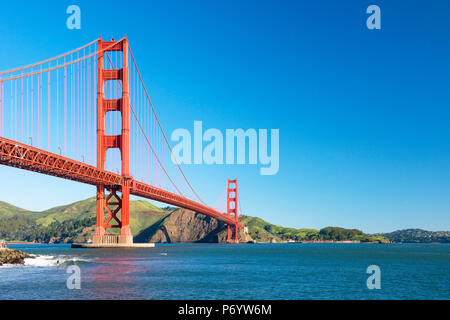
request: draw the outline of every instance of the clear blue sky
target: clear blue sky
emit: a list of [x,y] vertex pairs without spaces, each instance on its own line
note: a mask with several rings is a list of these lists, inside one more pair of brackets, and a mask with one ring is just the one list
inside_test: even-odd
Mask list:
[[[366,232],[379,232],[412,227],[434,230],[450,230],[450,1],[208,1],[3,1],[0,6],[0,71],[43,60],[82,45],[100,36],[106,39],[127,35],[163,126],[168,133],[177,128],[192,128],[194,120],[202,120],[205,128],[278,128],[280,132],[280,170],[276,176],[259,176],[259,166],[186,166],[185,171],[195,187],[208,202],[214,202],[222,190],[227,178],[238,177],[243,212],[284,226],[321,228],[330,225],[361,229]],[[28,209],[41,210],[92,196],[96,193],[93,187],[0,166],[0,199]],[[367,30],[365,9],[373,3],[381,7],[382,30]],[[81,7],[82,30],[67,30],[65,10],[72,3]]]

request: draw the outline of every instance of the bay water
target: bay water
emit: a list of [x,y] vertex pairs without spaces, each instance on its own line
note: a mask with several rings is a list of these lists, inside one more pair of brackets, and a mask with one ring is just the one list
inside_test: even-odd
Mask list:
[[[34,255],[35,259],[26,259],[25,265],[5,265],[0,268],[0,299],[304,299],[450,299],[450,244],[316,244],[287,243],[283,244],[156,244],[156,248],[110,249],[73,249],[67,244],[15,244],[8,246]],[[366,271],[371,264],[379,267],[380,289],[369,289],[367,279],[372,275]],[[75,286],[78,275],[80,288]]]

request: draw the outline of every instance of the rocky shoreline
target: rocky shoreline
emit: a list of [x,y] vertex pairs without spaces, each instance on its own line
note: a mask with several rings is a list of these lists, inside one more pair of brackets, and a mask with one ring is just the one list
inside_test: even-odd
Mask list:
[[24,252],[18,250],[6,248],[0,248],[0,267],[4,264],[24,264],[24,259],[27,258],[34,258],[34,257]]

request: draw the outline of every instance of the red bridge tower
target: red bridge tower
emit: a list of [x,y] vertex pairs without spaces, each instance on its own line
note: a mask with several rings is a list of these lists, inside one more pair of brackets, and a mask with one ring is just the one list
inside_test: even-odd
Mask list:
[[[120,185],[97,185],[97,223],[95,233],[93,240],[94,244],[100,244],[105,243],[112,244],[116,243],[129,244],[133,242],[133,237],[131,233],[129,222],[129,208],[130,186],[132,179],[130,175],[130,120],[128,66],[128,41],[125,36],[124,40],[114,45],[114,39],[110,42],[98,40],[98,77],[97,100],[97,167],[100,169],[105,169],[106,153],[109,148],[118,148],[121,154],[123,183]],[[105,120],[107,112],[112,112],[115,111],[120,111],[122,120],[122,127],[120,135],[105,135]],[[113,80],[122,81],[122,97],[119,99],[105,99],[104,94],[104,88],[105,82]],[[108,51],[121,51],[123,62],[121,69],[104,69],[104,54]],[[120,229],[119,234],[107,234],[105,230],[109,228],[116,228]],[[105,189],[108,193],[105,199]],[[121,197],[116,193],[121,192]]]
[[232,180],[228,180],[227,193],[227,214],[230,218],[234,213],[234,218],[237,223],[233,226],[228,225],[227,230],[227,242],[239,243],[238,232],[238,213],[237,209],[238,205],[238,196],[237,183],[237,179]]

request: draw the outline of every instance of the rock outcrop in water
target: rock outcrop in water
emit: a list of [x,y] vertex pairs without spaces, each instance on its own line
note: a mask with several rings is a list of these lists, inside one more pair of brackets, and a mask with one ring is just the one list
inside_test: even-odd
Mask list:
[[[211,217],[185,209],[178,209],[157,223],[142,231],[134,237],[134,242],[145,242],[168,243],[191,242],[221,243],[226,242],[227,228],[225,224]],[[240,242],[247,242],[248,240],[241,229],[239,235]]]
[[32,256],[24,252],[18,250],[7,248],[0,248],[0,266],[4,264],[24,264],[24,259],[27,258],[33,258]]

